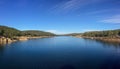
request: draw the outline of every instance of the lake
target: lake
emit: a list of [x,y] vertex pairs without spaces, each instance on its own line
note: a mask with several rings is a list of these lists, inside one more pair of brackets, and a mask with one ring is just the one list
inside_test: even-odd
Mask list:
[[58,37],[45,38],[37,39],[33,39],[26,41],[19,41],[4,45],[0,45],[0,69],[120,69],[120,44],[114,43],[107,43],[105,42],[88,39],[80,38],[65,36],[60,36]]

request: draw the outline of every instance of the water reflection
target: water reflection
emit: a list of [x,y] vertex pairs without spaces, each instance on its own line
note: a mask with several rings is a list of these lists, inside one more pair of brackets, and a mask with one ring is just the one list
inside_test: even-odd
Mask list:
[[3,45],[0,45],[0,61],[1,59],[4,54],[4,49],[5,49]]
[[0,46],[2,46],[8,43],[4,42],[0,42]]
[[20,42],[22,41],[20,41],[9,44],[6,44],[0,45],[0,69],[36,69],[34,68],[43,69],[120,69],[120,55],[118,54],[117,54],[116,50],[117,48],[119,52],[120,50],[120,44],[104,42],[96,40],[86,39],[81,38],[63,37],[55,37],[53,38],[37,39]]
[[118,42],[111,42],[99,40],[95,40],[98,42],[102,44],[103,44],[104,47],[109,47],[120,48],[120,43]]
[[0,46],[3,46],[7,44],[11,44],[13,42],[0,42]]
[[118,57],[117,57],[112,56],[104,60],[103,64],[101,65],[100,69],[120,69],[120,58]]
[[9,45],[10,47],[11,42],[1,42],[0,45],[0,60],[1,58],[4,54],[6,51],[6,49]]
[[96,42],[98,43],[103,45],[101,46],[108,47],[120,48],[120,43],[118,42],[112,42],[99,40],[87,39],[85,38],[84,40],[91,42],[89,43],[93,42],[91,43]]
[[60,68],[61,69],[77,69],[72,65],[65,65]]
[[0,45],[0,53],[3,52],[4,48],[4,46]]

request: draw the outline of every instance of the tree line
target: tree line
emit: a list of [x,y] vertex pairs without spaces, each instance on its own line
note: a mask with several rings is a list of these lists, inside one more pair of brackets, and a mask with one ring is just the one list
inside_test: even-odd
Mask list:
[[120,37],[120,29],[116,29],[118,30],[112,30],[98,31],[93,31],[81,33],[77,33],[65,34],[68,36],[76,36],[89,37],[112,37],[110,38],[115,37]]
[[9,37],[7,38],[12,38],[16,36],[54,36],[55,34],[48,32],[41,31],[35,30],[33,30],[21,31],[17,29],[10,27],[4,26],[0,26],[0,36]]
[[100,31],[96,31],[86,32],[82,34],[82,36],[93,37],[120,37],[120,29],[116,29],[118,30],[112,30]]

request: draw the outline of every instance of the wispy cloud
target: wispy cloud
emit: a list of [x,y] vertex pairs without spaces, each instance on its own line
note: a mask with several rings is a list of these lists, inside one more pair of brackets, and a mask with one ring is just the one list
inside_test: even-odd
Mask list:
[[113,12],[120,12],[120,9],[118,8],[108,8],[110,9],[105,9],[94,11],[86,13],[87,14],[93,14],[91,15],[96,14],[106,13],[110,12],[108,13]]
[[69,1],[65,1],[61,3],[56,5],[56,6],[52,8],[53,11],[60,12],[67,12],[74,11],[84,6],[88,5],[92,3],[96,3],[102,1],[100,0],[67,0]]
[[119,15],[115,15],[106,19],[102,20],[101,22],[107,23],[120,24],[120,13]]

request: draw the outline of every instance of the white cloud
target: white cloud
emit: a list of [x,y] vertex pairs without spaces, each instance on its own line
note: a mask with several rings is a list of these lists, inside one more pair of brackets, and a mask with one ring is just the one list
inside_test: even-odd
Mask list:
[[113,16],[108,18],[101,21],[101,22],[108,23],[120,24],[120,15],[115,15]]
[[47,30],[47,32],[49,32],[57,34],[65,34],[67,32],[63,32],[56,30]]
[[57,30],[47,30],[47,32],[57,33]]
[[114,19],[116,18],[112,19],[107,19],[102,21],[102,22],[111,23],[120,23],[120,19]]

